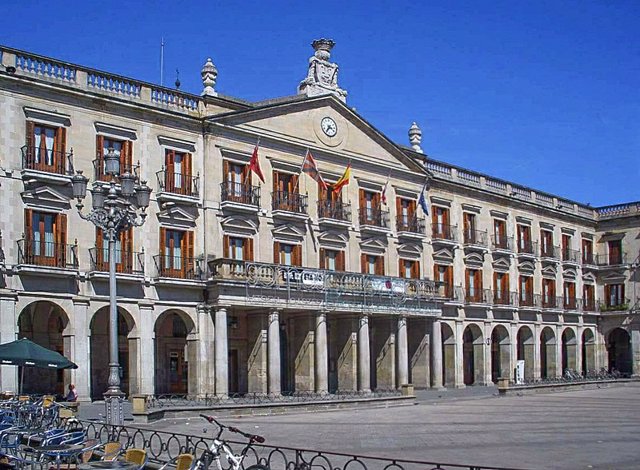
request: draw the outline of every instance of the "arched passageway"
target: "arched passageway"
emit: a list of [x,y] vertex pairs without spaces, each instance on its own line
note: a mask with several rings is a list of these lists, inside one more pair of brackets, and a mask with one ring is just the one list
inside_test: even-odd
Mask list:
[[562,334],[562,342],[561,346],[562,354],[562,369],[561,373],[564,375],[565,371],[569,370],[576,371],[577,369],[577,342],[575,332],[570,328],[566,328]]
[[581,368],[582,374],[586,376],[589,372],[596,371],[595,356],[596,358],[595,343],[595,337],[593,331],[589,329],[584,329],[582,336],[582,363]]
[[499,378],[511,378],[511,357],[510,348],[511,346],[508,331],[503,325],[498,325],[492,330],[491,341],[491,375],[493,383],[497,383]]
[[535,347],[534,340],[534,336],[532,330],[527,326],[523,326],[518,330],[517,337],[517,360],[524,360],[524,376],[525,380],[531,380],[535,377],[533,373],[534,369]]
[[621,328],[616,328],[609,333],[607,342],[608,360],[608,364],[610,372],[615,370],[623,374],[628,375],[632,373],[632,353],[630,336],[628,332]]
[[444,385],[446,387],[454,387],[455,385],[456,357],[455,350],[455,336],[453,331],[449,325],[442,323],[442,362],[443,372],[442,370]]
[[[69,319],[65,311],[56,304],[46,301],[39,301],[31,304],[23,309],[18,318],[18,337],[28,339],[48,349],[53,350],[63,355],[65,354],[63,331],[67,327]],[[23,377],[22,391],[27,394],[53,394],[64,395],[66,385],[69,381],[69,371],[47,369],[31,367],[25,367],[23,375],[20,369],[18,376],[19,382]]]
[[482,384],[484,381],[484,343],[482,333],[480,329],[477,325],[471,324],[465,328],[463,335],[463,365],[464,385]]
[[[155,394],[177,394],[184,395],[189,392],[189,375],[195,376],[193,371],[190,375],[189,369],[194,366],[193,361],[194,354],[190,354],[187,336],[194,330],[194,324],[187,314],[181,311],[172,310],[162,313],[156,321],[155,328]],[[191,347],[195,347],[194,343]]]
[[[91,399],[102,399],[104,392],[108,389],[109,361],[110,354],[109,345],[109,307],[103,307],[95,313],[90,324],[90,358],[91,380]],[[118,358],[120,369],[120,389],[128,396],[131,392],[131,385],[137,371],[137,358],[135,345],[132,352],[129,346],[129,336],[135,326],[133,319],[127,311],[119,307],[118,312]]]
[[541,331],[540,342],[540,357],[541,379],[556,378],[556,338],[552,328],[546,327]]

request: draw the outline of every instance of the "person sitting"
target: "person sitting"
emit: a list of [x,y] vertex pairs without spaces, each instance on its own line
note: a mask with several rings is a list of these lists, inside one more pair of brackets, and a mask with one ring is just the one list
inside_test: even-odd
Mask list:
[[76,388],[74,384],[69,384],[69,390],[65,398],[65,401],[70,402],[76,402],[78,398],[78,394]]

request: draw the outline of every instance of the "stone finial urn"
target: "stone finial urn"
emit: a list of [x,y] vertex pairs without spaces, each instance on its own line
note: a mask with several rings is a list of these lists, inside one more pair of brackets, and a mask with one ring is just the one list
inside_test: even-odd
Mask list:
[[408,132],[409,139],[412,149],[417,152],[424,153],[421,147],[422,133],[421,129],[419,127],[416,122],[413,122]]
[[214,88],[217,80],[218,71],[213,62],[211,58],[208,58],[201,71],[201,75],[204,88],[201,94],[203,96],[217,96],[217,93]]

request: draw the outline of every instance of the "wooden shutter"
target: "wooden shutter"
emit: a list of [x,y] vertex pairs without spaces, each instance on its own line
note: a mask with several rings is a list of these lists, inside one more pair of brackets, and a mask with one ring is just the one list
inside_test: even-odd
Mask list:
[[159,252],[160,250],[159,259],[160,271],[159,275],[164,275],[163,272],[166,267],[164,266],[165,261],[166,241],[167,234],[166,232],[166,228],[160,226],[159,235]]
[[448,209],[442,209],[443,219],[443,225],[448,228],[443,229],[446,230],[448,229],[449,221],[449,213]]
[[289,182],[287,191],[290,193],[299,193],[298,183],[299,179],[299,175],[295,174],[297,175],[291,175]]
[[174,166],[175,156],[175,150],[166,149],[165,154],[165,190],[169,191],[173,191],[175,179],[174,174],[175,170]]
[[229,236],[225,234],[223,237],[223,258],[229,258],[231,257],[230,252],[230,240]]
[[325,261],[326,251],[324,248],[320,248],[319,251],[319,269],[325,269]]
[[185,231],[182,239],[183,261],[184,261],[183,265],[185,270],[185,274],[195,276],[194,249],[194,231]]
[[182,188],[186,195],[192,195],[194,189],[192,186],[193,179],[192,176],[192,155],[189,153],[184,153],[183,156],[182,181]]
[[467,268],[465,272],[465,282],[466,296],[469,297],[470,297],[470,278],[471,274],[469,269]]
[[[223,169],[222,182],[227,183],[231,181],[229,177],[229,161],[227,160],[223,160]],[[232,190],[232,188],[227,188],[227,190]]]
[[274,241],[273,246],[274,244],[273,259],[274,264],[280,264],[280,242],[276,241]]
[[412,270],[412,278],[415,279],[419,279],[420,277],[420,262],[415,260],[412,263],[411,272]]
[[384,257],[382,256],[377,256],[375,262],[375,274],[380,276],[384,275]]
[[360,189],[359,192],[359,206],[361,211],[364,211],[366,207],[365,200],[365,193],[364,189]]
[[292,255],[292,264],[295,266],[302,266],[302,246],[300,245],[295,245],[293,246]]
[[401,218],[402,216],[402,202],[403,202],[401,198],[397,197],[396,200],[396,220],[400,222],[404,223],[403,219]]
[[25,209],[25,216],[24,229],[25,233],[24,235],[25,239],[30,240],[34,239],[33,238],[33,228],[32,224],[33,220],[33,210],[31,209]]
[[64,267],[66,263],[66,254],[67,232],[67,218],[66,214],[59,214],[55,217],[54,226],[54,238],[56,242],[55,253],[57,261],[57,266]]
[[510,283],[509,274],[507,273],[506,272],[503,276],[503,291],[506,293],[507,297],[510,290]]
[[273,170],[272,174],[273,180],[273,191],[275,192],[280,191],[280,184],[279,175],[278,171],[274,170]]
[[367,255],[365,254],[361,254],[361,271],[363,274],[367,274],[368,273],[367,266]]
[[399,259],[398,262],[398,277],[402,278],[406,278],[405,277],[404,271],[405,272],[404,268],[404,264],[405,260],[401,259]]
[[605,303],[607,306],[611,306],[611,285],[605,285],[604,288]]
[[28,148],[28,152],[33,152],[34,144],[34,135],[35,129],[34,131],[35,126],[33,121],[26,121],[25,143]]
[[253,239],[254,238],[248,238],[246,239],[245,240],[245,260],[248,261],[254,261]]
[[343,250],[339,250],[337,254],[336,266],[336,270],[340,271],[344,271],[346,270],[345,265],[345,253]]

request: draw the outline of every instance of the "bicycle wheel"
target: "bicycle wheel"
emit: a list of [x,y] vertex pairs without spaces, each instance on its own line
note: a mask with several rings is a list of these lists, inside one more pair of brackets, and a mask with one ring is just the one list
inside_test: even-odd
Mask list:
[[246,470],[270,470],[270,468],[264,465],[260,464],[255,464],[243,469]]

